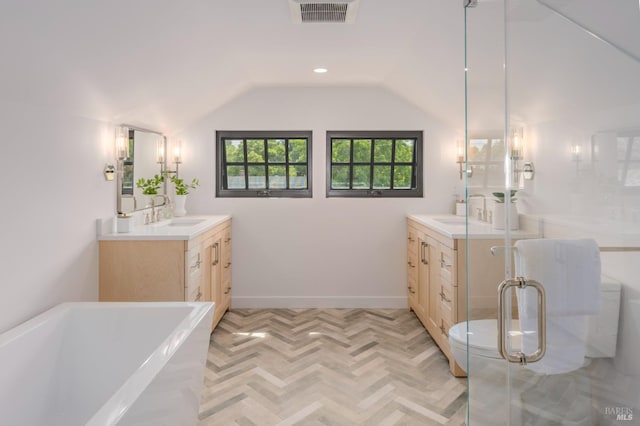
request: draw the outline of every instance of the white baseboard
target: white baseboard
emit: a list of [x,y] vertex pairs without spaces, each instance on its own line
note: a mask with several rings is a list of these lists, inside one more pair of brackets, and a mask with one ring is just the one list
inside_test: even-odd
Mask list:
[[268,309],[287,308],[291,309],[300,308],[368,308],[391,309],[399,309],[408,308],[408,302],[407,297],[266,297],[244,297],[233,296],[231,303],[233,308],[255,308]]

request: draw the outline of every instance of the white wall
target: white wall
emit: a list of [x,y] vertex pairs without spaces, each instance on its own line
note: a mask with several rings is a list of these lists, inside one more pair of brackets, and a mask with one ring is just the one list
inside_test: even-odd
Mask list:
[[[455,132],[429,117],[397,96],[379,88],[266,88],[253,90],[209,115],[178,136],[183,139],[184,157],[181,174],[189,180],[198,177],[203,185],[189,196],[187,207],[189,213],[229,213],[233,215],[233,307],[337,307],[354,306],[377,307],[406,307],[406,214],[415,212],[422,213],[451,211],[457,176],[455,157]],[[338,199],[325,197],[326,130],[424,130],[424,197],[404,199]],[[313,199],[259,199],[215,198],[215,130],[313,130]]]
[[5,330],[61,302],[76,300],[97,300],[97,251],[95,219],[111,215],[115,210],[115,182],[105,182],[102,172],[105,162],[113,160],[113,126],[95,121],[64,115],[53,110],[38,109],[19,104],[0,102],[0,127],[3,131],[0,146],[0,158],[4,159],[0,172],[4,193],[0,217],[2,236],[0,240],[0,331]]

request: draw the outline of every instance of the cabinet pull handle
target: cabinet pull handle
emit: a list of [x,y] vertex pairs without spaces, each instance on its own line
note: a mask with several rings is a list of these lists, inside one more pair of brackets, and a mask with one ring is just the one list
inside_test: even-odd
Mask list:
[[231,289],[231,287],[229,286],[224,293],[226,295],[227,293],[228,295]]
[[218,264],[219,260],[219,252],[218,241],[211,246],[215,251],[215,254],[214,259],[212,263],[212,266],[216,266]]
[[414,242],[415,240],[412,236],[408,236],[408,238],[407,238],[409,242]]
[[224,267],[225,269],[230,267],[231,266],[231,262],[227,262],[229,263],[226,263]]
[[408,289],[411,294],[415,294],[415,290],[413,290],[412,286],[408,286]]
[[227,237],[224,241],[226,243],[227,243],[231,241],[231,237]]
[[411,263],[413,262],[409,261],[408,262],[408,266],[412,268],[415,268],[415,265]]
[[200,290],[201,289],[198,289],[198,293],[195,299],[195,301],[199,301],[201,299],[202,295],[202,294]]
[[426,258],[426,249],[428,246],[429,245],[425,242],[422,242],[421,245],[421,262],[426,265],[428,265],[428,261]]

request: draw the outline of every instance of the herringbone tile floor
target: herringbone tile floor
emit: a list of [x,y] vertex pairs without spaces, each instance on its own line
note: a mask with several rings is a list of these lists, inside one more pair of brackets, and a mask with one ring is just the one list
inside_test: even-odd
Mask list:
[[406,310],[354,309],[279,309],[275,310],[234,310],[226,314],[212,335],[200,409],[200,426],[211,425],[417,425],[463,424],[466,407],[466,380],[453,377],[449,372],[447,361],[413,313]]

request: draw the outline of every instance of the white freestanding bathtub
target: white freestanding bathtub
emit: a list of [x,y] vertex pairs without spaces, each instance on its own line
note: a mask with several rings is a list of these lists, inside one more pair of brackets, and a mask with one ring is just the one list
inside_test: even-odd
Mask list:
[[213,312],[213,303],[170,302],[150,303],[118,303],[91,302],[62,304],[0,335],[0,423],[5,426],[78,425],[196,425]]

